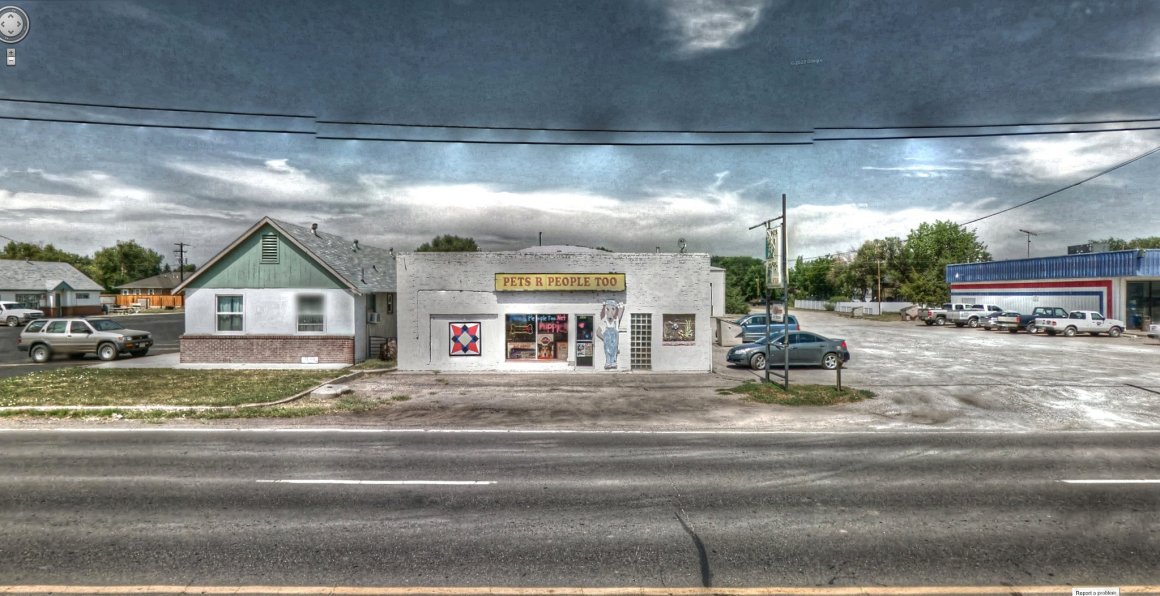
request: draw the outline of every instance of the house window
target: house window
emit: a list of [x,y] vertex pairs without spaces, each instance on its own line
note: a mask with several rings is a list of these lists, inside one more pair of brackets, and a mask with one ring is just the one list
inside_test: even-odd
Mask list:
[[298,295],[297,300],[298,322],[298,332],[321,332],[325,330],[324,319],[324,303],[323,296],[319,295]]
[[78,300],[89,300],[91,294],[87,293],[76,293],[74,297]]
[[40,294],[15,294],[15,301],[21,304],[22,308],[34,309],[38,308],[40,300]]
[[277,235],[270,233],[262,235],[261,242],[261,253],[260,264],[277,264],[279,261],[279,247]]
[[243,331],[243,297],[239,295],[217,295],[217,330],[220,332],[238,332]]
[[506,359],[511,360],[533,360],[544,361],[567,360],[568,354],[568,315],[562,314],[535,315],[531,314],[506,315]]

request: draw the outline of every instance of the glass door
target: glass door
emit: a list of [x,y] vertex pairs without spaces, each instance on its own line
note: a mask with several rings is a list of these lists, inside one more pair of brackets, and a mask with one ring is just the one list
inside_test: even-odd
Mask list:
[[577,318],[576,359],[576,366],[592,367],[594,350],[593,333],[594,317],[589,315],[579,315]]

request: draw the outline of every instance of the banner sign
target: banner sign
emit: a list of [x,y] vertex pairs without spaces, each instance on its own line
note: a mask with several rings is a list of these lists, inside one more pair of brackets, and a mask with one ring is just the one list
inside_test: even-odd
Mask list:
[[495,291],[599,291],[618,292],[625,291],[626,285],[624,273],[496,273],[495,278]]
[[766,271],[766,288],[781,287],[783,282],[781,267],[781,245],[779,241],[779,228],[775,227],[767,229],[766,250],[766,259],[765,263]]

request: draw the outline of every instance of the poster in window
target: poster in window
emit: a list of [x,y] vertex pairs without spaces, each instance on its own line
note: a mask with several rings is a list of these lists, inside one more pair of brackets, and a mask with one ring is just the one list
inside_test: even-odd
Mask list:
[[455,322],[449,323],[450,344],[449,353],[452,357],[466,356],[481,356],[481,323],[477,322]]
[[666,314],[662,316],[663,330],[662,341],[664,345],[690,345],[695,343],[695,315],[691,314]]

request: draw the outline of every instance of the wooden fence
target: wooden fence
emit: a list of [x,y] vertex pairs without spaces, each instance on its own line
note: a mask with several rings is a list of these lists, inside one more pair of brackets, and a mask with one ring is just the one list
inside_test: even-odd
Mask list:
[[135,295],[131,294],[127,295],[121,295],[116,295],[116,306],[123,307],[147,305],[147,308],[159,309],[161,308],[172,309],[184,307],[184,295]]

